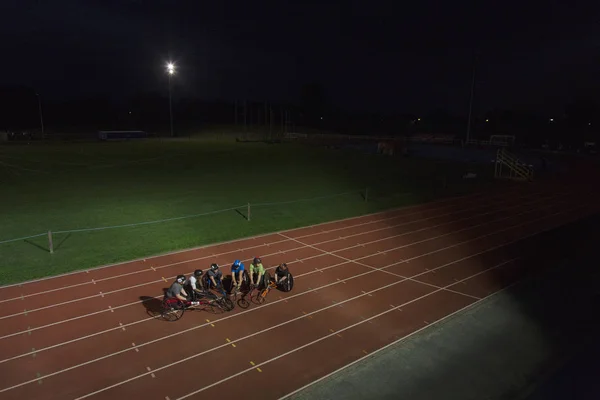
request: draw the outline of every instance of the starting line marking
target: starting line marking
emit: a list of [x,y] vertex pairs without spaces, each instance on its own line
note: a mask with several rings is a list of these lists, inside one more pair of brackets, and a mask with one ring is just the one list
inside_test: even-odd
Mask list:
[[[151,373],[151,377],[154,378],[155,378],[155,374],[153,373]],[[151,368],[149,367],[147,367],[148,372],[151,372]]]

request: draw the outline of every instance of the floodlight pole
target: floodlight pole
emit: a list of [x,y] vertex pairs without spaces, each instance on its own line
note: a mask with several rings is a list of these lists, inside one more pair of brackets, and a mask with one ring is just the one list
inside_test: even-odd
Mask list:
[[169,103],[170,123],[170,129],[171,137],[175,136],[174,135],[173,128],[173,124],[172,105],[172,98],[171,81],[172,69],[171,71],[170,69],[168,78],[169,84]]

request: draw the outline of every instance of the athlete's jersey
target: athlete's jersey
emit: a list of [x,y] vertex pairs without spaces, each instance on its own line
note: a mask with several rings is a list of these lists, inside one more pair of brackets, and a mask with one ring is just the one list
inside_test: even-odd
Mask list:
[[195,290],[199,289],[197,285],[197,280],[195,276],[193,275],[188,279],[188,283],[190,287],[194,290]]
[[282,277],[287,275],[288,271],[288,269],[284,269],[280,266],[278,266],[275,270],[275,275],[279,277]]
[[208,278],[212,277],[217,281],[219,281],[222,277],[222,272],[219,270],[216,271],[216,272],[211,269],[207,271],[207,274]]
[[237,266],[234,266],[232,263],[231,272],[236,274],[240,272],[245,270],[245,267],[243,263],[241,263]]
[[173,298],[180,294],[183,287],[180,283],[176,282],[174,282],[169,288],[166,293],[166,297],[169,298]]
[[255,265],[252,263],[250,266],[250,273],[260,273],[264,274],[265,270],[265,269],[262,264],[262,263]]

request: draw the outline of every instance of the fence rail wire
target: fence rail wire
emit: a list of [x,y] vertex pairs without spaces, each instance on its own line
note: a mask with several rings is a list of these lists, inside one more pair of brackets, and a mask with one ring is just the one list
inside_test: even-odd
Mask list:
[[97,231],[130,227],[142,226],[162,223],[179,220],[195,218],[237,210],[244,209],[250,205],[253,207],[264,207],[314,201],[356,194],[362,195],[366,201],[366,190],[364,189],[307,198],[275,202],[249,203],[233,207],[200,213],[161,219],[134,223],[96,227],[81,228],[52,231],[22,237],[0,240],[0,244],[11,243],[44,236],[51,234],[60,234],[77,233]]

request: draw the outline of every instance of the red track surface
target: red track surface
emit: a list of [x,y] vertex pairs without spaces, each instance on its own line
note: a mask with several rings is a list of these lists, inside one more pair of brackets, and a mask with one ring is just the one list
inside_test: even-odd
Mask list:
[[[0,398],[5,399],[110,399],[115,398],[176,399],[218,395],[234,398],[247,395],[249,390],[260,391],[261,398],[279,398],[329,373],[483,299],[522,278],[531,268],[523,261],[536,257],[544,245],[537,234],[597,212],[599,202],[570,187],[558,193],[543,185],[513,187],[509,192],[480,194],[195,249],[12,286],[0,288]],[[296,278],[292,293],[271,292],[263,305],[216,315],[201,311],[186,312],[181,320],[167,323],[148,314],[160,306],[162,290],[178,275],[217,262],[226,267],[236,258],[248,260],[259,254],[269,266],[287,262]]]

